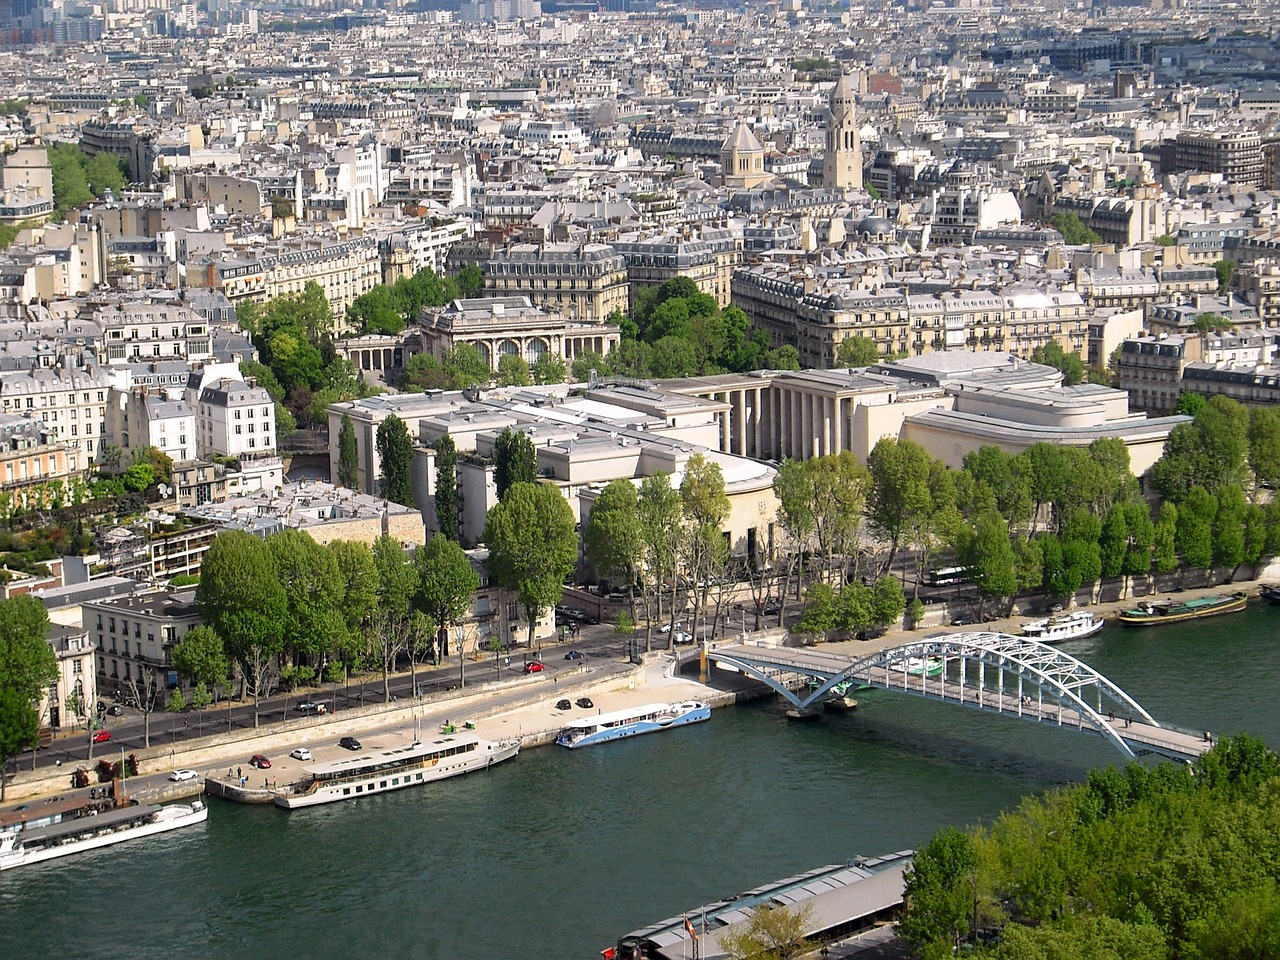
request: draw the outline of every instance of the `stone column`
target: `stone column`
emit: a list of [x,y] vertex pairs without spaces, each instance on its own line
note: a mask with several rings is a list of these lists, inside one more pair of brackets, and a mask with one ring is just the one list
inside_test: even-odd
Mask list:
[[746,426],[745,422],[746,410],[745,390],[737,389],[732,394],[732,412],[733,420],[732,453],[742,456],[746,456]]

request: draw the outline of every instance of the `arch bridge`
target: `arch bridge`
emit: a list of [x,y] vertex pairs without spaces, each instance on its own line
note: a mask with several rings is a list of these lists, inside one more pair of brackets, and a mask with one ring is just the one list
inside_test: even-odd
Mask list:
[[1150,755],[1191,762],[1212,746],[1209,733],[1190,733],[1159,722],[1121,688],[1083,662],[1051,646],[1026,638],[985,631],[935,635],[858,657],[806,647],[779,647],[747,643],[709,647],[705,652],[707,659],[768,684],[804,713],[834,691],[860,686],[883,689],[1100,735],[1129,758]]

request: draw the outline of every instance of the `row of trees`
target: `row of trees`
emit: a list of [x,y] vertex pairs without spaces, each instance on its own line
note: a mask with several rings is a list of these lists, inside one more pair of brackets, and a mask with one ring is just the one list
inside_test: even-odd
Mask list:
[[687,461],[679,487],[672,487],[670,474],[658,473],[644,479],[638,487],[625,479],[611,481],[594,502],[584,533],[586,556],[601,576],[628,589],[631,619],[635,619],[638,600],[646,622],[646,648],[651,650],[653,624],[666,622],[670,629],[684,604],[691,604],[694,624],[701,622],[714,596],[713,630],[722,613],[720,584],[729,572],[729,546],[722,532],[730,507],[720,466],[699,453]]
[[928,960],[950,958],[960,949],[1002,960],[1062,957],[1164,960],[1177,957],[1240,960],[1280,956],[1280,893],[1274,869],[1280,853],[1280,759],[1260,741],[1242,736],[1221,742],[1190,767],[1166,763],[1152,769],[1133,762],[1122,770],[1093,771],[1087,783],[1028,799],[988,829],[942,830],[917,854],[907,876],[905,909],[897,929]]
[[423,308],[444,305],[459,297],[470,298],[479,296],[483,289],[483,274],[479,266],[471,265],[460,270],[456,277],[441,277],[428,267],[410,277],[400,278],[390,285],[380,284],[367,293],[355,298],[347,310],[347,320],[355,336],[370,334],[393,335],[400,333],[407,325],[414,323]]
[[787,562],[782,575],[800,591],[806,572],[814,578],[806,619],[816,633],[864,623],[868,600],[860,592],[839,604],[843,585],[886,572],[902,547],[914,550],[917,587],[943,555],[968,568],[983,597],[1002,600],[1037,589],[1064,600],[1086,585],[1120,577],[1126,593],[1131,580],[1180,570],[1232,570],[1280,553],[1280,504],[1258,502],[1259,487],[1280,480],[1280,416],[1267,408],[1251,411],[1223,397],[1201,405],[1194,422],[1176,427],[1149,479],[1164,501],[1153,511],[1130,470],[1128,450],[1119,439],[1103,438],[1082,449],[1041,443],[1016,456],[988,446],[967,455],[961,470],[951,470],[912,441],[880,440],[863,466],[849,453],[780,465],[775,483]]
[[206,627],[191,631],[173,653],[175,669],[198,689],[228,685],[231,666],[236,666],[244,695],[251,696],[256,704],[280,685],[288,688],[322,681],[337,682],[353,672],[372,667],[381,669],[386,694],[387,677],[401,655],[407,655],[411,670],[424,659],[449,655],[449,630],[463,620],[480,579],[459,546],[438,535],[412,558],[394,538],[382,536],[372,546],[340,540],[321,546],[305,533],[287,530],[262,539],[231,530],[216,537],[205,560],[196,596]]

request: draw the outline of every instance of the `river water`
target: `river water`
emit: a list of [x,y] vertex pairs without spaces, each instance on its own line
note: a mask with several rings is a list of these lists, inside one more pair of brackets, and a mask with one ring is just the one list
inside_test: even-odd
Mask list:
[[[418,789],[290,813],[214,802],[205,826],[6,874],[0,878],[0,957],[131,957],[393,958],[587,960],[628,931],[708,902],[812,867],[919,846],[939,827],[987,822],[1026,794],[1083,778],[1089,769],[1122,761],[1100,738],[885,693],[871,693],[854,713],[807,724],[789,724],[778,701],[717,710],[710,724],[573,752],[551,747],[530,751],[490,771]],[[1062,646],[1119,684],[1161,721],[1228,734],[1246,731],[1280,747],[1280,673],[1272,665],[1280,610],[1257,605],[1246,612],[1194,625],[1133,630],[1110,626],[1096,637]]]

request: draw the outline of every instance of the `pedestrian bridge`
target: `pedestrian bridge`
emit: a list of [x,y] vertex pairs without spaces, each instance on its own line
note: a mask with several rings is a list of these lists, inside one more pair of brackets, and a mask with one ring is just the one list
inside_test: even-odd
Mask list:
[[1129,758],[1150,755],[1190,762],[1212,746],[1209,734],[1175,729],[1159,722],[1123,690],[1083,662],[1051,646],[1030,639],[991,632],[979,631],[931,635],[921,640],[858,657],[807,647],[796,648],[747,643],[709,647],[706,656],[723,668],[737,670],[771,686],[804,714],[840,685],[867,686],[955,704],[1022,719],[1101,735]]

